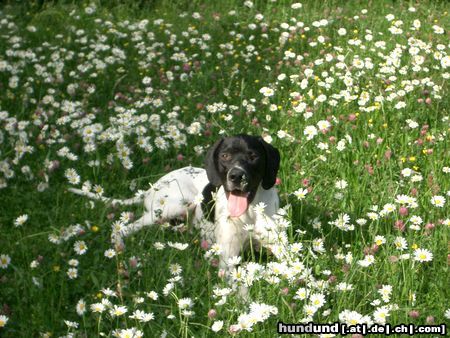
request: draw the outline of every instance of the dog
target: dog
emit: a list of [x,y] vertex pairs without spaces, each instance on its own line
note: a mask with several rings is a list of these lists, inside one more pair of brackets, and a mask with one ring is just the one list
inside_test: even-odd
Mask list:
[[219,262],[219,267],[226,270],[228,259],[238,256],[251,237],[261,244],[271,242],[268,235],[273,224],[273,217],[279,209],[279,199],[275,184],[280,164],[280,152],[261,138],[242,134],[223,138],[214,143],[207,152],[205,160],[205,168],[186,167],[171,172],[162,177],[141,196],[125,200],[112,199],[99,196],[91,192],[70,188],[71,192],[114,204],[129,205],[144,202],[146,210],[142,217],[122,229],[113,232],[112,239],[118,247],[123,246],[123,238],[146,226],[176,219],[188,217],[208,241],[219,245],[221,250]]

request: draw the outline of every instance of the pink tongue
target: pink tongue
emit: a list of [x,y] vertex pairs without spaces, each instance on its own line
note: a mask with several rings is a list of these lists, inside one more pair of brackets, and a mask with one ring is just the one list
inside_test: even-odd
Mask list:
[[228,210],[230,214],[231,217],[238,217],[244,213],[247,209],[248,207],[248,203],[247,196],[242,196],[236,195],[230,192],[228,199]]

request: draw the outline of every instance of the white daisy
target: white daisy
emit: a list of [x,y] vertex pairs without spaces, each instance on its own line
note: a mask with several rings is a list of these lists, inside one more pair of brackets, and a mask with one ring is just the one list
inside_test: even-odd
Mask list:
[[433,257],[433,254],[428,250],[419,248],[414,251],[414,260],[420,262],[428,262],[432,261]]
[[213,332],[217,332],[221,330],[223,327],[224,322],[222,321],[215,321],[211,327],[211,328]]
[[299,188],[298,190],[293,193],[297,198],[297,199],[302,200],[305,198],[308,192],[308,190],[307,189]]
[[22,215],[16,218],[15,222],[14,220],[14,225],[17,227],[21,226],[28,220],[29,216],[25,214],[23,215]]
[[436,195],[431,198],[431,204],[437,207],[438,207],[442,208],[445,204],[446,200],[445,197],[437,195]]
[[1,254],[0,257],[0,268],[6,269],[10,263],[11,261],[11,260],[10,256],[5,254]]
[[407,249],[408,248],[407,241],[406,242],[405,238],[399,236],[395,238],[394,243],[395,248],[402,251]]
[[83,316],[86,311],[86,302],[82,299],[80,299],[77,304],[76,307],[76,311],[78,315]]
[[75,251],[78,255],[82,255],[86,253],[88,249],[88,248],[85,242],[83,241],[76,241],[74,245],[74,249]]

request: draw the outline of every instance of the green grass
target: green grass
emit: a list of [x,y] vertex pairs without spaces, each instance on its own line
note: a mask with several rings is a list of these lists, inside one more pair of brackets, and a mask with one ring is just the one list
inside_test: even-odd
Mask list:
[[[69,193],[65,170],[74,168],[82,180],[103,187],[106,196],[126,199],[170,170],[188,165],[202,166],[205,151],[219,136],[245,133],[270,137],[282,155],[279,192],[291,226],[286,231],[289,243],[301,243],[304,249],[296,256],[308,272],[292,278],[272,270],[276,257],[268,252],[245,252],[243,262],[256,261],[268,271],[249,288],[251,301],[276,306],[278,313],[252,327],[251,333],[243,329],[238,336],[275,336],[277,321],[298,323],[306,318],[303,308],[309,302],[294,297],[300,287],[325,295],[325,303],[309,320],[319,324],[343,320],[338,317],[346,309],[370,317],[379,306],[390,306],[388,323],[449,324],[448,268],[450,169],[448,70],[439,59],[448,55],[448,4],[444,2],[388,2],[305,1],[301,9],[291,9],[291,2],[256,1],[251,9],[238,1],[206,2],[199,1],[99,2],[91,15],[85,9],[89,3],[63,1],[4,5],[0,10],[0,251],[12,260],[0,270],[0,317],[1,337],[59,336],[73,332],[77,337],[112,336],[114,330],[137,328],[147,336],[191,337],[228,336],[228,330],[249,307],[234,291],[221,306],[213,296],[213,288],[230,286],[218,276],[218,268],[204,258],[200,234],[188,224],[182,231],[159,227],[147,228],[126,240],[126,250],[109,259],[103,253],[111,247],[111,226],[127,210],[139,217],[144,207],[113,208]],[[127,314],[112,319],[108,310],[101,315],[92,312],[89,306],[104,299],[129,308]],[[92,123],[103,128],[95,138],[94,151],[86,151],[81,130]],[[180,264],[182,280],[175,283],[173,291],[164,297],[163,290],[172,276],[169,265]],[[115,134],[131,152],[132,167],[127,170],[119,157]],[[328,119],[332,127],[308,140],[304,128]],[[397,195],[416,196],[417,208],[408,207],[408,215],[401,215]],[[77,223],[82,231],[56,245],[47,236],[58,235]],[[348,214],[355,230],[344,231],[329,223],[342,214]],[[176,301],[186,297],[193,300],[192,317],[182,315]],[[144,324],[128,317],[137,309],[154,314],[154,319]],[[434,256],[429,263],[413,260],[416,248],[429,250]],[[283,44],[279,39],[285,25],[303,21]],[[388,202],[396,206],[393,212],[370,221],[368,213],[381,211]],[[411,36],[422,41],[417,54],[424,56],[423,64],[411,55]],[[153,150],[148,152],[138,146],[138,134],[149,136]],[[371,96],[366,104],[358,104],[358,98],[345,99],[344,94],[360,96],[364,90]],[[69,260],[78,259],[77,278],[68,278]],[[385,303],[378,292],[382,285],[392,285],[392,293]],[[74,251],[75,241],[84,241],[89,250],[81,256]],[[375,257],[375,263],[365,268],[357,263],[370,253]],[[73,161],[57,153],[65,146],[79,158]],[[167,246],[168,241],[190,244],[184,252]],[[200,122],[201,132],[192,135],[186,131],[191,122]],[[408,246],[403,252],[394,247],[396,237],[403,237]],[[442,208],[429,202],[433,196],[444,196],[447,200]],[[207,106],[221,102],[227,105],[224,111],[212,113]],[[76,313],[76,303],[82,298],[88,309],[82,316]],[[407,167],[423,178],[415,182],[401,171]],[[373,66],[358,68],[353,60],[369,58]],[[179,145],[166,128],[174,125],[181,135]],[[29,145],[31,150],[15,161],[19,145]],[[223,320],[224,328],[216,334],[210,329],[215,320]],[[388,30],[400,19],[403,33],[395,35]],[[416,230],[411,229],[411,216],[420,216],[423,221]],[[311,189],[302,200],[298,199],[293,192],[301,188]],[[160,150],[154,141],[163,136],[169,148]],[[271,87],[275,95],[265,99],[260,88]],[[29,218],[22,226],[14,226],[15,219],[24,214]],[[350,291],[341,291],[337,286],[341,281],[353,285]],[[100,290],[108,288],[117,292],[117,297],[106,297]],[[314,71],[306,86],[301,85],[308,68]],[[303,102],[313,114],[310,118],[298,109]],[[323,240],[323,252],[312,249],[318,238]],[[156,301],[145,296],[150,290],[159,293]],[[383,236],[386,242],[373,248],[377,236]],[[344,179],[348,186],[340,191],[335,184]],[[68,328],[64,320],[78,322],[78,328]],[[415,19],[421,22],[420,30],[410,30]],[[99,137],[109,127],[112,135],[110,139]],[[124,122],[128,113],[142,120]],[[434,24],[445,29],[443,34],[434,33]],[[155,248],[157,241],[167,245],[162,251]],[[326,26],[314,27],[322,18],[327,20]],[[354,86],[343,83],[346,72]],[[404,231],[397,230],[398,220],[405,223]],[[149,123],[155,116],[160,117],[160,125]],[[348,43],[349,39],[360,39],[360,46]],[[207,318],[211,308],[217,312],[215,318]],[[63,108],[68,103],[77,103],[73,110]],[[141,82],[146,76],[152,79],[150,86]],[[324,102],[314,101],[322,94],[328,96]],[[345,37],[337,33],[340,27],[347,30]],[[363,217],[367,222],[363,226],[355,222]],[[346,143],[343,151],[337,150],[338,143]],[[410,120],[417,122],[417,128],[409,128]],[[386,19],[388,13],[396,16],[392,22]],[[405,102],[404,108],[394,108],[398,102]],[[144,303],[135,303],[136,297],[144,297]],[[289,50],[297,59],[285,57]],[[99,161],[99,166],[91,166],[89,161]],[[390,54],[397,47],[401,54]],[[2,328],[2,318],[9,318]]]

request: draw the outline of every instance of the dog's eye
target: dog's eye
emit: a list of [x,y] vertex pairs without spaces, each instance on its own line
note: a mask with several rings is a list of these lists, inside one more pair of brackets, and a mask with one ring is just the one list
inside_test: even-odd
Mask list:
[[248,158],[252,161],[254,161],[258,159],[258,155],[257,154],[253,152],[249,152],[248,154]]
[[225,161],[227,161],[231,160],[231,155],[228,153],[224,153],[220,154],[221,159]]

